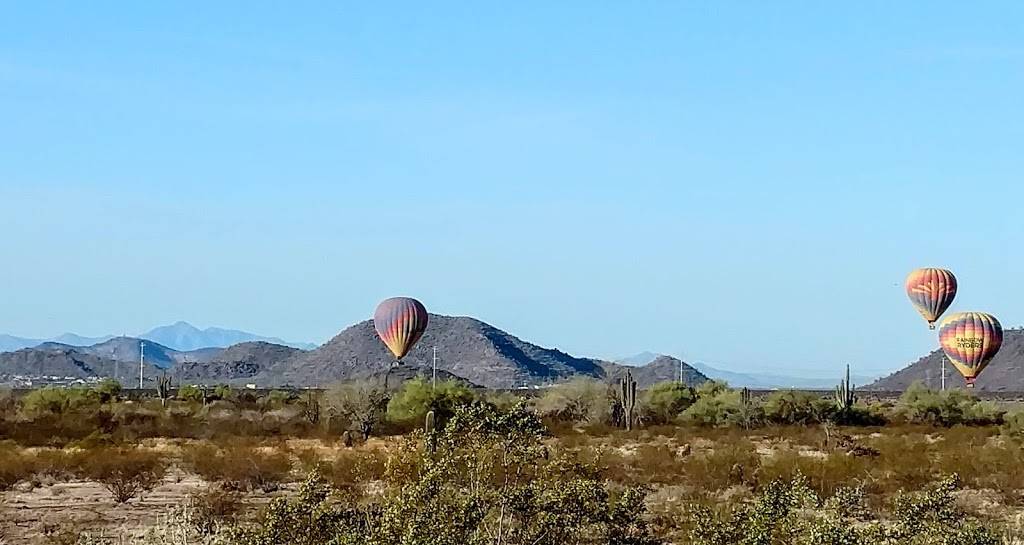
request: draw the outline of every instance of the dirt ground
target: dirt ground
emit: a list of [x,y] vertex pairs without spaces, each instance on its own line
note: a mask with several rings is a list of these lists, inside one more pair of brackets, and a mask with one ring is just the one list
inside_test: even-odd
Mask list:
[[[96,537],[111,538],[126,538],[143,536],[149,528],[158,526],[178,508],[186,505],[189,494],[203,489],[208,485],[202,479],[173,469],[159,487],[125,504],[117,504],[102,484],[86,481],[58,482],[33,488],[25,483],[0,495],[0,527],[3,531],[1,543],[5,545],[59,542],[58,535],[84,532]],[[254,511],[274,497],[288,493],[297,485],[290,485],[272,493],[257,492],[245,498],[248,511]]]

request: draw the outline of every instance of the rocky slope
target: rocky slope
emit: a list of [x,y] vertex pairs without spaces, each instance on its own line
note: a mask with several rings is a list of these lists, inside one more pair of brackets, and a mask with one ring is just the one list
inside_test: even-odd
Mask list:
[[[1005,331],[1002,348],[977,379],[975,388],[981,391],[1024,392],[1024,329],[1012,329]],[[921,381],[936,389],[940,387],[943,362],[945,356],[941,350],[936,350],[906,367],[863,388],[867,390],[902,391],[915,381]],[[946,388],[963,388],[965,383],[960,374],[947,361],[946,366]]]

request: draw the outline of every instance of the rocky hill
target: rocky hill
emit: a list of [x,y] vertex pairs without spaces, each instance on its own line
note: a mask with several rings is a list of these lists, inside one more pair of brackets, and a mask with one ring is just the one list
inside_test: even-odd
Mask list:
[[[404,360],[407,365],[430,367],[433,355],[433,348],[437,346],[438,368],[481,386],[495,388],[514,388],[549,383],[580,375],[604,379],[606,372],[598,360],[575,357],[553,348],[545,348],[529,343],[474,318],[431,315],[426,333]],[[276,365],[257,377],[257,382],[299,384],[322,384],[379,375],[390,367],[394,359],[377,337],[371,321],[367,320],[347,328],[323,346]]]
[[606,374],[613,380],[618,380],[629,370],[640,389],[647,388],[660,382],[679,380],[680,366],[682,366],[684,382],[691,386],[697,386],[709,380],[708,377],[692,366],[676,358],[669,356],[661,355],[644,365],[634,366],[636,365],[627,366],[605,363]]
[[186,353],[201,356],[192,358],[184,357],[171,368],[170,372],[178,380],[184,383],[194,382],[198,383],[229,382],[250,379],[273,365],[290,359],[304,351],[295,348],[259,341],[238,343],[228,348],[213,351],[207,350]]
[[[983,391],[1000,391],[1019,392],[1024,391],[1024,329],[1012,329],[1005,332],[1002,348],[977,379],[975,389]],[[942,368],[945,356],[941,350],[936,350],[906,367],[863,388],[867,390],[902,391],[915,381],[921,381],[933,388],[940,388]],[[946,388],[964,388],[965,381],[952,365],[946,362]]]
[[[53,377],[79,379],[88,379],[98,377],[114,377],[115,371],[124,384],[134,384],[138,379],[138,362],[121,362],[75,347],[53,343],[48,343],[36,348],[29,348],[12,352],[0,353],[0,383],[11,382],[14,377],[31,377],[35,382],[41,377]],[[164,371],[150,363],[144,366],[144,376],[152,378]]]
[[[378,338],[371,321],[367,320],[346,329],[320,348],[308,351],[261,341],[239,343],[225,349],[213,348],[182,352],[152,341],[145,341],[145,377],[154,377],[165,372],[181,383],[254,383],[260,386],[324,386],[340,381],[362,379],[382,380],[386,376],[392,385],[418,375],[429,377],[432,371],[433,348],[437,348],[438,377],[459,379],[483,387],[508,389],[545,385],[581,376],[604,380],[616,379],[626,367],[617,364],[586,358],[578,358],[556,349],[537,346],[474,318],[431,315],[429,326],[423,337],[398,368],[391,368],[394,359]],[[117,337],[89,347],[77,347],[53,343],[0,355],[0,377],[43,375],[80,378],[112,376],[116,368],[123,382],[130,385],[138,379],[139,338]],[[641,389],[665,380],[676,380],[681,361],[662,355],[646,365],[630,368]],[[683,362],[684,380],[695,385],[708,379],[698,371]]]

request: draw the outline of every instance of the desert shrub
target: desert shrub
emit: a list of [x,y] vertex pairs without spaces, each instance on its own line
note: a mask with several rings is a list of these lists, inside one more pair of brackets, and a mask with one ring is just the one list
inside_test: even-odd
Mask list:
[[331,503],[330,498],[333,490],[315,471],[303,483],[294,498],[273,498],[256,524],[232,527],[227,534],[230,542],[240,545],[320,545],[328,544],[352,545],[369,542],[363,532],[365,523],[355,509],[341,509]]
[[879,491],[894,491],[898,489],[917,489],[932,481],[934,477],[932,467],[932,455],[928,438],[919,433],[906,432],[898,434],[886,434],[868,441],[868,445],[878,450],[879,455],[874,461],[872,472],[874,477],[872,486]]
[[0,445],[0,491],[7,490],[22,480],[26,480],[33,476],[35,469],[34,461],[31,455],[13,445],[5,444]]
[[1018,440],[1024,440],[1024,410],[1016,410],[1005,415],[1003,424],[1001,430],[1003,434]]
[[960,484],[956,476],[939,481],[923,492],[898,495],[893,502],[891,520],[856,523],[870,515],[863,504],[863,493],[853,489],[842,489],[824,502],[811,490],[803,477],[799,475],[788,481],[776,479],[763,488],[753,503],[737,506],[726,513],[716,512],[705,506],[694,506],[690,508],[691,542],[696,545],[766,545],[778,543],[800,543],[810,545],[827,545],[848,544],[881,545],[897,544],[922,545],[942,544],[998,545],[1001,541],[996,533],[983,527],[956,506],[954,494]]
[[369,381],[356,382],[339,384],[330,388],[323,396],[323,404],[332,419],[339,418],[344,420],[363,436],[364,440],[368,438],[384,419],[388,404],[388,392],[379,384]]
[[281,483],[287,482],[291,478],[292,463],[289,453],[282,445],[264,447],[235,443],[219,446],[206,442],[202,442],[183,447],[182,460],[187,469],[208,481],[220,483],[224,488],[235,490],[253,490],[258,489],[268,492],[278,489]]
[[544,394],[535,400],[534,405],[535,409],[540,416],[546,419],[574,424],[602,424],[608,422],[611,416],[611,406],[607,385],[593,379],[580,377],[547,389]]
[[467,404],[474,399],[474,394],[464,383],[453,380],[439,381],[435,387],[423,377],[416,377],[405,382],[400,389],[387,404],[387,419],[391,422],[414,427],[422,426],[427,412],[434,411],[436,426],[442,426],[453,413],[456,407]]
[[699,490],[716,491],[739,485],[752,485],[756,483],[757,476],[760,470],[761,460],[753,443],[746,439],[738,440],[717,444],[713,450],[704,453],[691,455],[683,461],[684,472],[686,483]]
[[203,400],[203,391],[198,387],[194,385],[184,385],[179,388],[176,394],[177,398],[183,401],[197,403],[201,403]]
[[835,452],[824,454],[813,452],[809,453],[790,448],[774,449],[772,454],[762,461],[758,475],[759,482],[764,483],[776,480],[791,481],[799,475],[803,477],[807,486],[823,497],[830,497],[843,487],[859,483],[868,478],[875,459],[868,457],[851,456],[844,452]]
[[227,490],[222,487],[211,486],[201,490],[194,492],[188,496],[186,505],[191,515],[191,524],[200,535],[214,535],[222,528],[236,523],[243,510],[244,504],[242,496],[237,490]]
[[815,505],[816,499],[801,475],[790,481],[773,481],[762,489],[753,503],[736,507],[726,514],[719,514],[704,506],[691,507],[692,528],[689,539],[696,545],[767,545],[777,543],[792,543],[799,520],[796,513],[799,509]]
[[630,460],[631,468],[635,477],[633,481],[647,483],[671,483],[678,482],[686,470],[685,457],[679,455],[677,447],[667,444],[643,444],[638,447]]
[[116,401],[119,399],[122,392],[122,385],[118,381],[111,378],[105,378],[91,388],[100,403],[108,403]]
[[968,425],[986,425],[1001,424],[1005,412],[993,404],[981,401],[973,395],[963,390],[955,389],[942,392],[929,389],[919,382],[915,382],[901,395],[896,411],[910,422],[946,426],[961,424]]
[[223,384],[215,386],[210,399],[229,401],[233,401],[235,397],[235,392],[229,385]]
[[748,408],[743,402],[740,392],[712,386],[704,390],[698,388],[698,398],[692,405],[683,412],[681,417],[683,421],[700,426],[722,426],[743,424],[749,417]]
[[522,396],[512,392],[496,390],[486,390],[480,395],[484,401],[493,405],[502,410],[508,410],[524,400]]
[[151,490],[160,484],[165,474],[168,465],[159,453],[137,448],[103,448],[87,451],[88,455],[81,463],[79,470],[85,478],[101,483],[111,494],[117,503],[125,503],[143,493]]
[[539,419],[521,404],[503,412],[484,402],[458,407],[446,426],[426,448],[408,442],[391,455],[399,458],[391,467],[415,468],[393,483],[391,491],[379,497],[379,503],[364,507],[334,505],[328,501],[333,489],[318,475],[312,474],[294,499],[274,499],[257,524],[235,530],[234,537],[238,543],[354,544],[358,543],[459,545],[469,543],[489,543],[551,545],[571,543],[654,545],[654,541],[643,517],[645,490],[633,488],[613,492],[605,484],[597,468],[562,458],[547,459],[543,439],[547,434]]
[[18,405],[17,400],[15,397],[12,389],[8,387],[0,387],[0,418],[6,418],[12,416],[16,413]]
[[340,451],[331,459],[325,461],[320,470],[326,479],[337,489],[353,493],[358,496],[370,482],[382,479],[386,471],[387,457],[385,451],[375,450],[352,450]]
[[832,402],[812,393],[793,390],[782,390],[771,393],[764,401],[764,411],[765,417],[768,421],[776,424],[803,425],[826,421],[834,407]]
[[297,399],[297,396],[293,393],[281,390],[273,390],[264,396],[256,401],[261,411],[271,411],[281,409]]
[[82,473],[81,467],[90,454],[87,450],[40,449],[35,452],[33,461],[36,479],[50,479],[60,481],[67,481]]
[[832,410],[828,417],[830,421],[836,424],[846,426],[880,426],[885,425],[888,421],[888,411],[886,407],[878,403],[856,403],[846,411]]
[[81,388],[44,387],[30,392],[23,397],[21,403],[21,409],[24,414],[30,417],[48,414],[59,416],[97,403],[98,399],[96,395],[92,390]]
[[696,392],[690,387],[684,384],[672,381],[672,382],[659,382],[643,392],[641,401],[643,420],[645,424],[653,425],[670,423],[676,420],[683,411],[693,404],[696,399]]

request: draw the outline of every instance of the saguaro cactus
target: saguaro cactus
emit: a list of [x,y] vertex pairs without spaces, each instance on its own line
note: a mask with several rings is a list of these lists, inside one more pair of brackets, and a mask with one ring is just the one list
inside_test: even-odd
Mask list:
[[156,378],[156,385],[158,397],[160,398],[162,406],[166,406],[166,403],[170,396],[172,378],[165,373]]
[[435,429],[435,413],[432,409],[426,413],[424,429],[425,433],[429,435],[433,433]]
[[321,416],[321,406],[319,398],[311,391],[308,391],[303,406],[303,414],[306,420],[312,425],[316,425],[320,422]]
[[741,390],[741,401],[745,406],[749,406],[751,402],[751,392],[749,388],[743,387]]
[[836,406],[840,414],[845,415],[851,411],[856,401],[855,388],[850,379],[850,368],[847,363],[845,379],[841,380],[840,384],[835,387],[834,396]]
[[624,426],[627,431],[631,430],[635,421],[635,414],[637,390],[637,383],[632,377],[631,372],[627,371],[625,377],[620,380],[619,402],[620,402],[622,411]]

